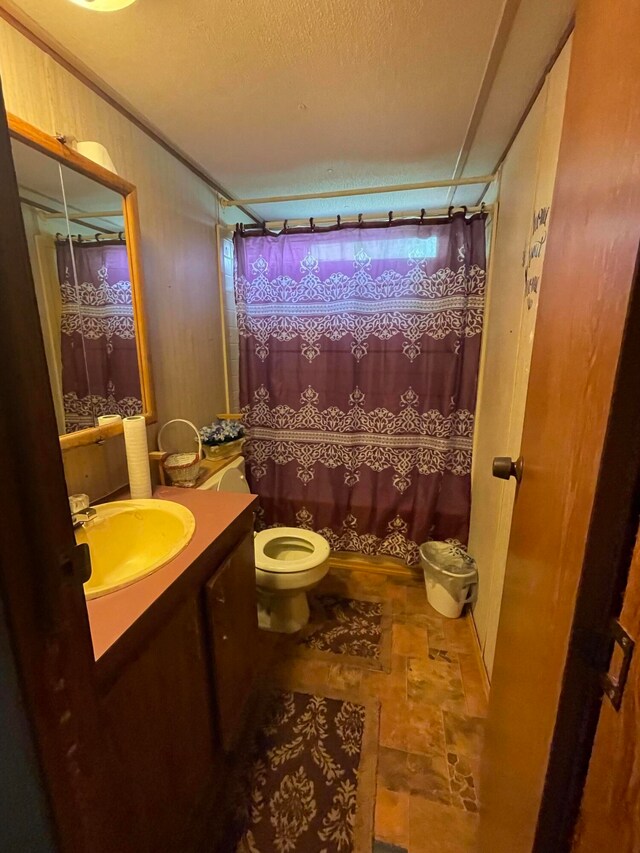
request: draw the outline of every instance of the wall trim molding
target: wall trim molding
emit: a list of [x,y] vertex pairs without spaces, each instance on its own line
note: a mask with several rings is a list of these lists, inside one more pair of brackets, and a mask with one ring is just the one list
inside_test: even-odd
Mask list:
[[475,655],[477,659],[480,672],[482,677],[483,685],[486,697],[488,698],[490,693],[490,680],[484,658],[477,628],[473,614],[473,610],[470,610],[467,615],[474,640],[475,651]]
[[383,557],[370,556],[355,552],[332,552],[329,560],[331,568],[365,572],[403,578],[407,580],[422,582],[422,572],[418,569],[414,569],[399,560],[387,559]]

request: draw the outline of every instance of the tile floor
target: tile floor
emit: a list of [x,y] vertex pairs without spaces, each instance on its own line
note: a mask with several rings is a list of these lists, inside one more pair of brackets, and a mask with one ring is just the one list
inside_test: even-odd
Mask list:
[[338,582],[345,594],[377,596],[393,602],[392,666],[389,673],[328,661],[296,657],[295,644],[290,640],[279,651],[275,674],[285,679],[295,679],[306,685],[346,690],[362,697],[377,697],[381,703],[374,853],[470,853],[474,850],[478,816],[477,786],[479,761],[487,699],[469,619],[446,620],[428,605],[423,584],[366,572],[333,569],[326,581],[334,589]]

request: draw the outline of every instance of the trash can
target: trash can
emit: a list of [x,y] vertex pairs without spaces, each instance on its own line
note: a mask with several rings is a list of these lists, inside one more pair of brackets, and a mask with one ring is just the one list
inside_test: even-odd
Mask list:
[[424,573],[427,598],[431,606],[445,617],[457,618],[461,615],[464,605],[475,601],[478,581],[476,563],[459,543],[447,541],[431,541],[420,545],[420,560]]

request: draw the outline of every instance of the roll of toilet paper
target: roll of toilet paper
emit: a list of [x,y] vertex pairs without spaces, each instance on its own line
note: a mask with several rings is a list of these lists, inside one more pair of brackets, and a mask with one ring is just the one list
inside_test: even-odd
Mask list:
[[81,141],[76,144],[76,149],[80,154],[117,175],[115,167],[107,150],[102,144],[94,141]]
[[97,420],[98,426],[108,426],[122,421],[122,417],[118,414],[108,414],[106,415],[98,416]]
[[131,497],[133,499],[142,499],[151,498],[152,494],[145,419],[143,415],[123,418],[125,446]]

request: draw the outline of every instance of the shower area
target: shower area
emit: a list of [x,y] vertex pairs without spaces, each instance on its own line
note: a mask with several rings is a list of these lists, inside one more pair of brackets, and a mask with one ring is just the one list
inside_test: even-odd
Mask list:
[[248,435],[244,450],[250,489],[260,496],[259,527],[290,526],[316,531],[328,540],[335,558],[370,565],[418,567],[420,544],[432,538],[467,544],[471,499],[471,463],[487,268],[487,226],[494,206],[485,204],[402,216],[357,216],[301,223],[275,222],[260,227],[239,224],[233,233],[221,234],[220,249],[224,304],[229,406],[239,410]]

